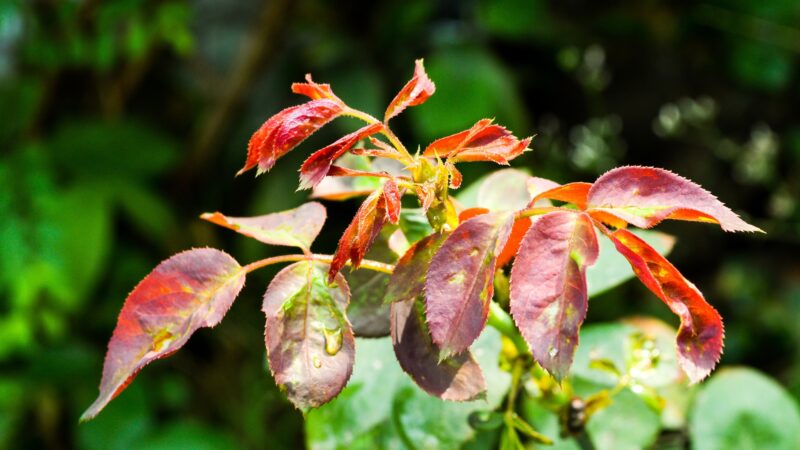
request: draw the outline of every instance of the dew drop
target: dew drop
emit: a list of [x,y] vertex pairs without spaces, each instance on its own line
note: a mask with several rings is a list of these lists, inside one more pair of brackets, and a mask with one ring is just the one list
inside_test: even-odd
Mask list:
[[555,348],[551,348],[549,351],[549,356],[553,358],[556,357],[559,351]]
[[321,363],[320,359],[315,355],[313,358],[313,364],[315,368],[320,368],[322,364]]
[[337,328],[333,329],[323,328],[323,331],[325,339],[325,351],[330,355],[336,355],[342,347],[343,341],[343,336],[341,328]]

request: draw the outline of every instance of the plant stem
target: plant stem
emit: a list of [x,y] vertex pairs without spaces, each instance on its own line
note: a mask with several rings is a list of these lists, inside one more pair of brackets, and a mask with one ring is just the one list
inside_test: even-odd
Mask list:
[[[414,163],[414,159],[402,143],[388,126],[385,122],[383,129],[381,132],[402,155],[406,161],[413,164]],[[344,112],[344,114],[363,120],[369,124],[382,123],[380,120],[365,112],[351,108],[347,108]]]
[[529,351],[527,344],[517,329],[512,319],[509,315],[499,304],[494,301],[491,301],[489,310],[488,325],[494,328],[513,342],[517,350],[521,354],[527,354]]
[[[295,254],[293,255],[284,255],[276,256],[256,261],[245,266],[242,268],[248,273],[261,268],[274,264],[309,260],[331,264],[333,257],[332,255],[315,254],[305,255]],[[370,260],[362,260],[359,267],[388,274],[392,273],[394,269],[393,265]],[[352,262],[348,261],[346,265],[352,265]]]

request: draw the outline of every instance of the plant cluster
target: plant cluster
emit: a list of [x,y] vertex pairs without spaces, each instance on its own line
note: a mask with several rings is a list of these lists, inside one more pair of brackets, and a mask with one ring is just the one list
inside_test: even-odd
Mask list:
[[[256,167],[258,175],[270,170],[280,158],[333,119],[345,115],[363,120],[366,125],[310,155],[300,167],[300,189],[313,188],[314,197],[332,200],[365,197],[332,256],[313,253],[311,247],[326,219],[325,207],[313,201],[292,210],[255,217],[231,217],[220,213],[204,214],[203,219],[271,245],[298,247],[302,253],[277,256],[242,265],[223,251],[207,248],[184,251],[159,264],[127,297],[111,339],[104,366],[99,395],[81,419],[91,419],[130,383],[142,366],[180,350],[195,330],[219,323],[243,287],[247,273],[272,264],[292,262],[275,276],[264,293],[263,310],[266,316],[265,341],[271,373],[294,405],[303,411],[332,400],[346,386],[354,365],[356,336],[391,334],[396,360],[424,391],[446,400],[465,401],[481,397],[488,386],[469,348],[489,322],[514,342],[518,355],[527,355],[557,381],[568,375],[578,344],[578,334],[588,308],[586,270],[599,259],[599,237],[605,236],[630,264],[636,276],[681,319],[675,345],[679,364],[691,382],[699,382],[713,370],[722,353],[724,329],[720,315],[673,265],[628,227],[651,228],[667,218],[717,224],[725,231],[757,231],[699,185],[663,169],[630,166],[613,169],[592,183],[578,182],[563,184],[534,176],[511,180],[525,185],[519,207],[465,208],[450,194],[463,182],[457,164],[484,161],[505,165],[530,148],[531,138],[520,139],[490,119],[480,120],[467,130],[441,138],[412,154],[391,130],[388,122],[407,108],[424,103],[436,90],[419,59],[412,78],[391,101],[381,120],[351,107],[334,94],[330,86],[312,81],[292,84],[292,91],[311,99],[271,116],[252,136],[242,173]],[[349,305],[357,274],[366,270],[388,275],[388,284],[369,305]],[[426,222],[417,233],[403,232],[404,196],[415,197]],[[391,261],[366,259],[378,236],[386,243]],[[546,440],[510,412],[507,419],[510,424],[534,439]],[[353,307],[372,309],[366,320],[352,321]],[[492,301],[500,295],[508,302]]]

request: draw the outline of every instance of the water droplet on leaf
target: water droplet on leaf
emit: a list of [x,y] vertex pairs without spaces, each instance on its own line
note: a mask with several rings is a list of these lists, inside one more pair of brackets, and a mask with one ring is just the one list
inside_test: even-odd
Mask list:
[[325,339],[325,351],[330,355],[336,355],[342,347],[343,342],[343,338],[342,329],[338,328],[332,329],[324,328],[323,331]]

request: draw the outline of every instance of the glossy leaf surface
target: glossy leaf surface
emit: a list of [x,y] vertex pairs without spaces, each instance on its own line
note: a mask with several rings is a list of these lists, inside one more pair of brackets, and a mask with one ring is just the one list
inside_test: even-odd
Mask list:
[[202,327],[212,327],[219,323],[244,285],[245,273],[237,262],[227,254],[215,249],[203,248],[182,252],[161,263],[137,285],[127,298],[118,318],[117,324],[108,347],[98,398],[82,415],[81,420],[88,420],[95,416],[131,382],[140,369],[152,361],[169,355],[182,347],[196,330]]
[[432,259],[447,238],[447,234],[439,233],[434,233],[414,243],[398,261],[392,274],[384,299],[385,303],[413,300],[422,294],[426,278]]
[[686,220],[719,224],[726,231],[746,231],[753,232],[761,230],[745,222],[712,194],[690,180],[663,169],[630,166],[614,169],[599,177],[590,190],[588,196],[588,206],[593,216],[618,228],[627,223],[643,228],[649,228],[666,219]]
[[227,217],[218,212],[202,214],[201,218],[213,223],[233,230],[241,234],[271,245],[293,246],[308,250],[320,231],[327,217],[325,208],[319,202],[310,202],[291,210],[254,217]]
[[706,302],[699,290],[690,282],[684,278],[674,266],[639,237],[626,230],[618,230],[612,234],[612,239],[617,249],[630,263],[638,278],[672,310],[681,320],[676,342],[679,363],[691,382],[698,382],[707,376],[715,366],[721,356],[723,343],[724,331],[722,320],[718,312]]
[[425,285],[427,320],[434,343],[442,350],[442,358],[462,352],[479,336],[485,325],[488,315],[488,310],[493,291],[493,282],[496,258],[503,248],[510,234],[514,215],[509,212],[497,212],[476,216],[464,222],[455,229],[432,259]]
[[[357,337],[379,337],[388,336],[390,332],[390,305],[384,303],[384,297],[389,285],[390,275],[385,273],[363,269],[341,272],[347,281],[351,291],[351,299],[347,311],[347,316]],[[373,244],[365,257],[369,260],[392,264],[396,261],[397,256],[390,246],[392,238],[397,237],[396,233],[403,234],[399,229],[391,230],[395,227],[385,227]]]
[[259,174],[269,171],[278,159],[294,148],[316,131],[329,122],[340,115],[343,110],[343,105],[339,102],[328,99],[318,99],[299,105],[287,108],[268,119],[253,135],[248,144],[248,153],[245,165],[237,174],[237,176],[257,166]]
[[437,140],[430,144],[425,150],[423,156],[430,157],[449,158],[451,162],[468,161],[491,161],[501,164],[507,165],[509,161],[515,158],[525,151],[530,143],[530,138],[519,140],[503,127],[492,123],[492,119],[482,119],[469,129]]
[[359,140],[376,133],[383,129],[383,125],[379,123],[366,126],[337,140],[337,141],[322,149],[317,151],[304,161],[300,169],[300,189],[308,189],[318,184],[328,173],[334,160],[338,158],[353,147]]
[[325,266],[302,260],[281,270],[270,283],[265,295],[262,309],[266,316],[265,342],[271,370],[277,384],[286,390],[286,394],[295,406],[302,410],[322,405],[336,396],[344,387],[351,374],[355,353],[355,340],[345,313],[350,296],[348,286],[343,276],[337,275],[334,284],[327,284]]
[[349,259],[352,263],[354,268],[357,268],[387,220],[386,208],[382,190],[377,190],[367,197],[357,212],[354,218],[341,237],[337,249],[330,266],[329,281],[331,281]]
[[586,214],[560,211],[547,214],[536,219],[523,240],[511,272],[510,293],[510,303],[511,311],[518,328],[528,344],[535,359],[549,372],[561,380],[567,375],[578,343],[578,331],[586,315],[588,300],[585,270],[598,258],[598,243],[591,220]]
[[409,106],[415,106],[424,103],[435,91],[435,85],[430,79],[425,71],[422,58],[415,62],[415,69],[413,77],[405,85],[391,102],[385,113],[384,120],[386,122],[397,115]]
[[418,386],[430,394],[445,400],[456,401],[466,401],[475,399],[484,394],[486,390],[486,383],[480,367],[470,353],[466,351],[439,361],[439,349],[433,344],[426,325],[424,314],[424,303],[420,297],[392,303],[391,308],[391,332],[394,351],[398,361],[405,372],[409,374]]

